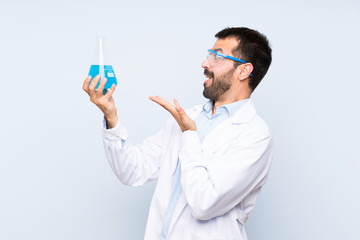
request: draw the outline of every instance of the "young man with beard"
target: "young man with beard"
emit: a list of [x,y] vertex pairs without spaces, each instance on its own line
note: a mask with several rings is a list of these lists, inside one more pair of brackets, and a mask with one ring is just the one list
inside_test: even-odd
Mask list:
[[261,188],[266,181],[272,158],[272,138],[267,125],[257,114],[250,96],[266,73],[271,63],[271,50],[267,38],[258,32],[247,28],[226,28],[215,35],[217,40],[202,64],[206,78],[203,95],[210,100],[203,105],[184,111],[174,98],[174,105],[159,97],[148,97],[153,101],[159,104],[171,113],[174,118],[168,120],[163,129],[153,136],[148,138],[140,145],[132,145],[128,138],[127,130],[118,120],[117,111],[112,96],[115,86],[110,89],[106,95],[102,95],[105,81],[101,81],[97,93],[95,89],[100,77],[95,77],[89,86],[90,76],[84,82],[83,89],[89,94],[90,98],[104,113],[104,123],[103,137],[106,156],[114,172],[122,183],[132,186],[138,186],[154,179],[158,179],[157,185],[151,204],[145,235],[145,239],[247,239],[244,226],[249,213],[253,208]]

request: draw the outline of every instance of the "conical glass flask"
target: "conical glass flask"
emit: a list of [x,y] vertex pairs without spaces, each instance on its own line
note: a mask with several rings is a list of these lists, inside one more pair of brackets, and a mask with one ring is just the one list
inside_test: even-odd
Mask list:
[[117,82],[115,74],[112,66],[109,61],[107,57],[104,49],[105,45],[105,37],[96,37],[96,45],[94,55],[92,60],[90,69],[89,74],[93,78],[98,75],[100,74],[101,78],[101,79],[97,85],[96,88],[97,89],[100,83],[103,78],[107,78],[107,81],[104,88],[104,93],[106,93],[108,89],[110,89],[113,84],[117,85]]

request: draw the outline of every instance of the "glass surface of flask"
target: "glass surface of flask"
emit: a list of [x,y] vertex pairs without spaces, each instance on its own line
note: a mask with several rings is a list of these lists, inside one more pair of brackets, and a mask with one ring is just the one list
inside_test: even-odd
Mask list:
[[107,57],[105,50],[105,37],[99,36],[101,37],[96,37],[96,45],[95,50],[91,64],[90,70],[88,75],[91,75],[92,79],[98,75],[100,74],[101,78],[101,79],[97,85],[96,88],[97,89],[101,81],[105,78],[107,78],[107,81],[104,88],[104,94],[106,93],[108,89],[110,89],[113,84],[117,85],[117,80],[112,66]]

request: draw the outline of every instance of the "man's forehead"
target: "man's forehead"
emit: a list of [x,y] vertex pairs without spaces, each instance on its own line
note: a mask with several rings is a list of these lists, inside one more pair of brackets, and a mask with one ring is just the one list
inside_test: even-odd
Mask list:
[[226,54],[231,54],[232,50],[238,46],[238,42],[239,42],[236,38],[232,37],[227,37],[229,38],[221,39],[217,39],[212,49],[212,50]]

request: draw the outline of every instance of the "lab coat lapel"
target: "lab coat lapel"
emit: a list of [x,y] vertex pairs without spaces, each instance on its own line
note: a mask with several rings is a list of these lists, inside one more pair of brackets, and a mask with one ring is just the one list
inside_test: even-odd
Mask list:
[[[173,131],[172,138],[172,145],[173,149],[171,157],[170,168],[171,173],[174,174],[174,172],[175,172],[178,159],[178,157],[180,149],[180,144],[182,132],[180,128],[177,123],[176,124],[172,131]],[[200,107],[202,106],[199,106],[195,107],[186,112],[189,116],[190,118],[195,119],[200,113],[202,108]]]
[[[171,220],[168,231],[169,236],[171,232],[181,213],[186,206],[187,202],[182,192],[179,199],[173,214],[172,220]],[[196,118],[200,113],[202,109],[202,106],[198,106],[188,111],[187,112],[188,116],[194,120],[196,119]],[[174,153],[173,157],[177,159],[180,148],[180,144],[181,136],[182,132],[181,131],[179,127],[179,132],[177,132],[175,138],[179,139],[175,142],[176,155],[176,157]],[[177,161],[172,161],[171,170],[171,171],[173,175],[176,169],[176,165]]]
[[235,124],[247,123],[251,121],[254,117],[256,113],[255,107],[253,102],[250,98],[250,100],[242,106],[239,110],[231,119],[232,123]]
[[204,152],[207,153],[213,153],[223,146],[230,143],[233,139],[237,137],[239,133],[239,129],[243,123],[248,123],[255,116],[256,112],[252,101],[250,99],[245,105],[240,108],[238,112],[236,112],[234,116],[226,120],[214,129],[208,135],[204,140],[203,144]]
[[187,202],[183,193],[181,193],[181,194],[175,209],[173,215],[172,219],[169,226],[168,235],[170,235],[172,230],[180,215],[186,206],[187,204]]
[[174,132],[172,142],[172,147],[173,151],[171,152],[170,163],[170,171],[173,175],[176,169],[178,159],[180,148],[180,143],[182,131],[181,130],[177,125],[173,130]]

